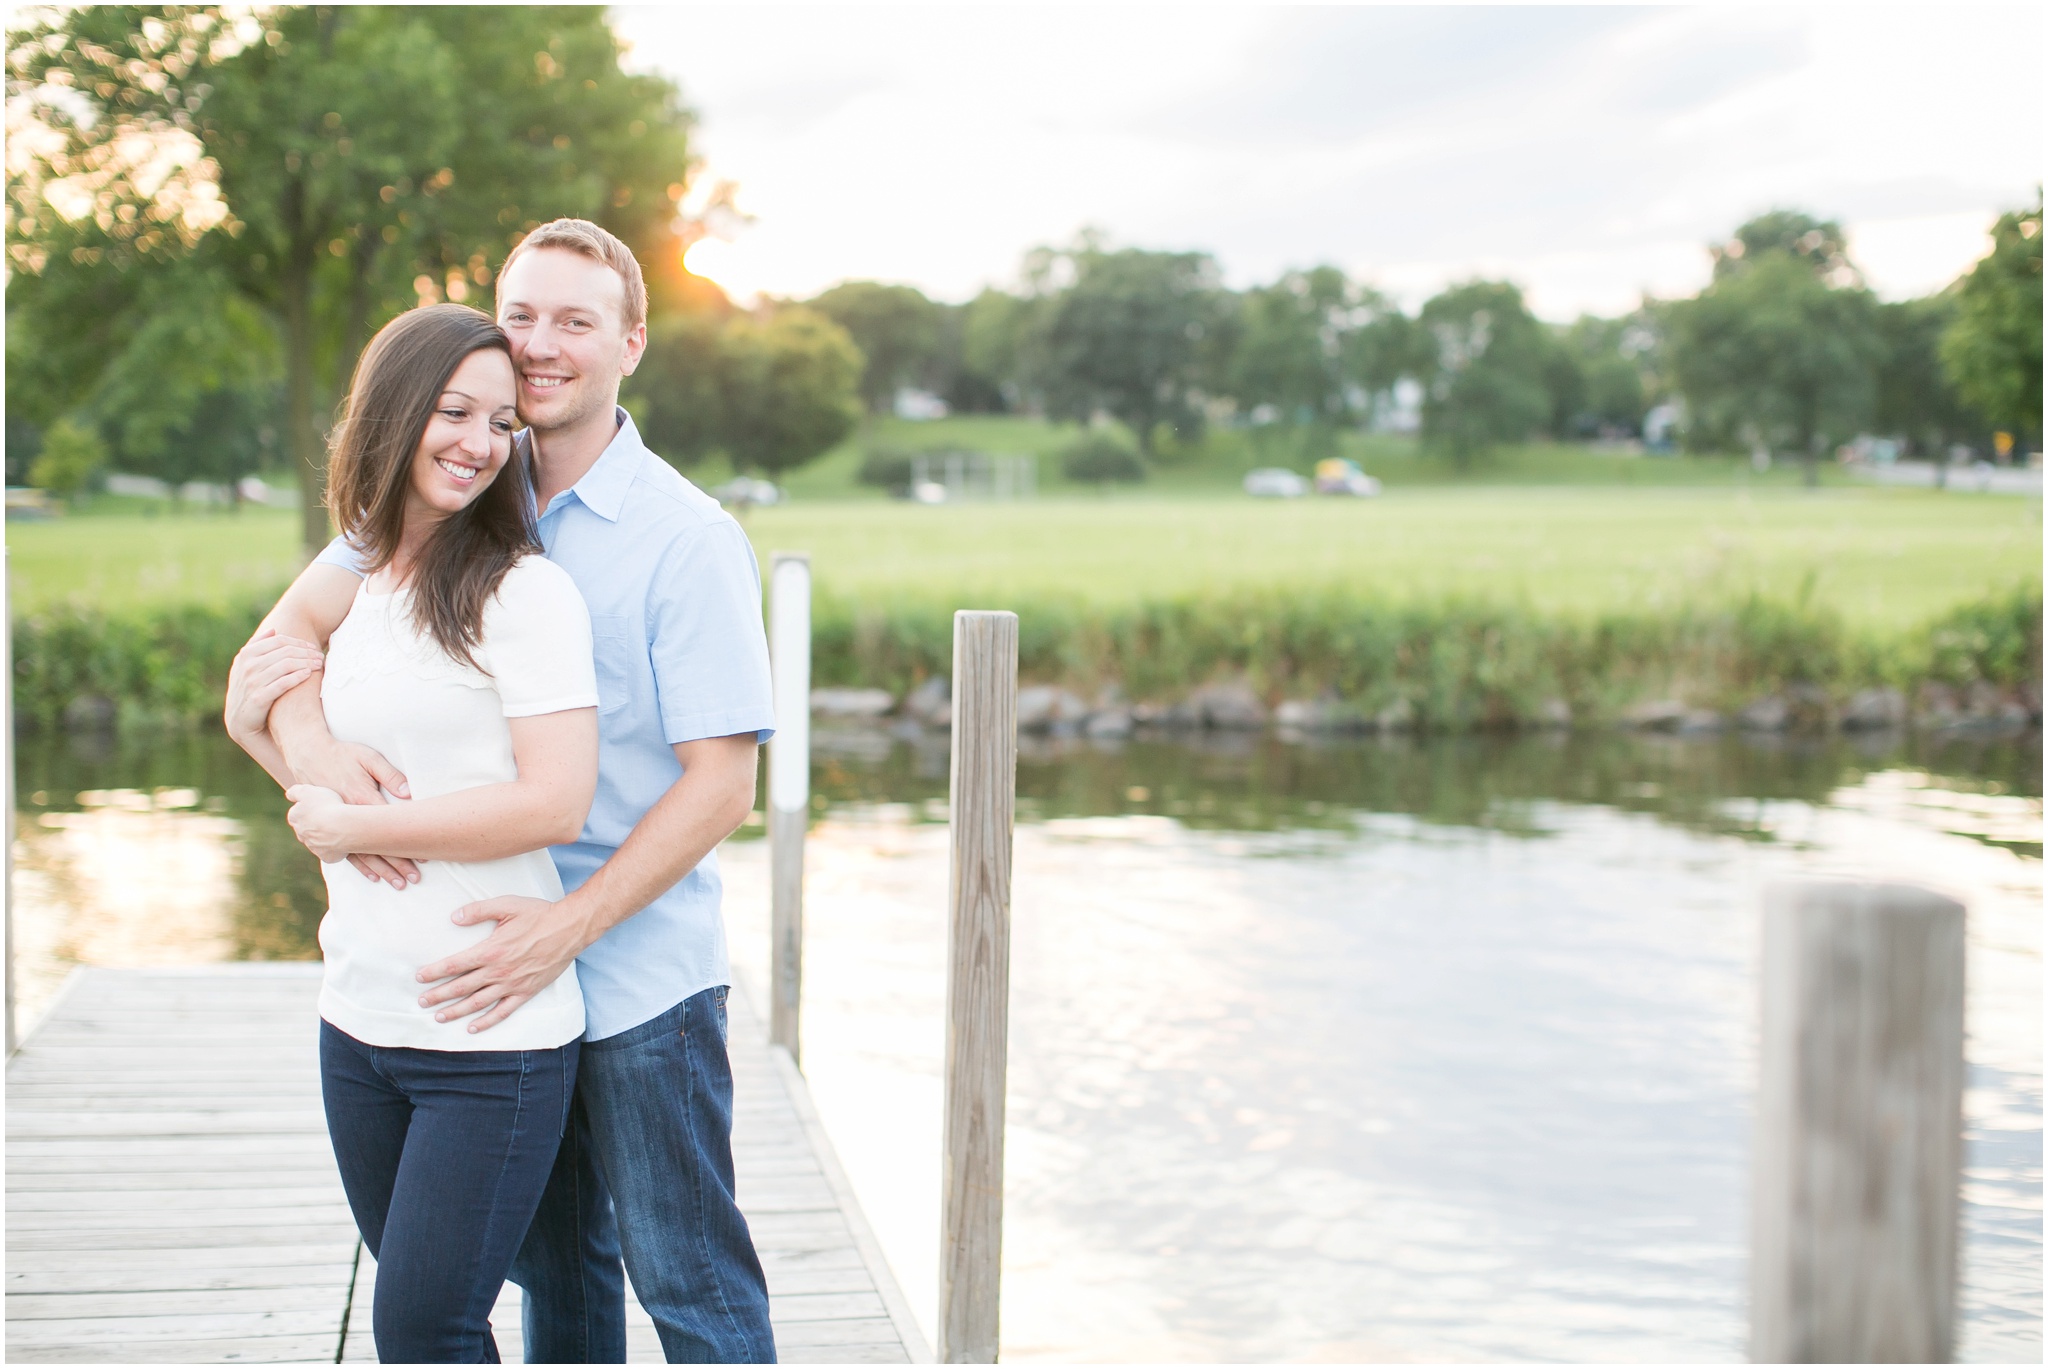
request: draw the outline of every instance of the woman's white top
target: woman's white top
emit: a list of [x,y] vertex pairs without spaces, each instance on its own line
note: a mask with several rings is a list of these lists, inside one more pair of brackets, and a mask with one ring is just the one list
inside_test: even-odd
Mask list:
[[[405,775],[412,795],[419,800],[517,779],[508,719],[598,706],[589,613],[569,574],[540,555],[528,555],[507,572],[484,614],[477,670],[452,658],[413,623],[410,591],[374,594],[364,585],[330,642],[321,694],[328,726],[334,738],[373,747]],[[574,966],[494,1028],[471,1034],[473,1016],[439,1024],[417,1001],[427,987],[414,978],[420,968],[488,937],[495,924],[456,925],[450,916],[465,904],[504,894],[559,900],[564,891],[547,849],[484,862],[421,861],[419,882],[401,891],[364,877],[345,861],[323,865],[330,903],[318,935],[325,959],[320,1015],[345,1033],[371,1045],[455,1051],[551,1049],[582,1036],[585,1012]]]

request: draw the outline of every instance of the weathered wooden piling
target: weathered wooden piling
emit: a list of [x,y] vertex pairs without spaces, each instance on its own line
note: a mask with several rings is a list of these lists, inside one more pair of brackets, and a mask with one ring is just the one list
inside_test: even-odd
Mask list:
[[1017,617],[1009,612],[962,611],[955,614],[952,690],[951,857],[938,1361],[954,1363],[993,1363],[997,1359],[1002,1228],[1012,837],[1015,805]]
[[1763,929],[1761,1075],[1754,1161],[1751,1356],[1757,1362],[1946,1362],[1953,1352],[1963,1083],[1964,909],[1955,901],[1922,889],[1894,884],[1802,883],[1775,887],[1766,894]]
[[811,580],[808,554],[776,553],[772,559],[770,635],[772,687],[777,730],[769,743],[768,770],[769,786],[768,819],[771,863],[771,940],[770,1039],[801,1063],[800,1032],[803,943],[803,865],[809,801],[809,712],[811,632]]

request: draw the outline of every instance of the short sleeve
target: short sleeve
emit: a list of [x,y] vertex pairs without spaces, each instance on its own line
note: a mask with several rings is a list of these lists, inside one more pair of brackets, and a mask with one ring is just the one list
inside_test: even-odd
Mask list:
[[590,619],[584,600],[568,573],[541,555],[529,555],[507,572],[485,612],[478,661],[492,677],[505,717],[524,717],[598,706]]
[[362,553],[350,545],[345,537],[337,536],[314,558],[314,564],[331,565],[344,569],[360,577],[365,575]]
[[657,687],[664,740],[671,745],[708,738],[753,733],[765,743],[775,726],[758,565],[745,533],[729,518],[722,518],[674,541],[663,555],[650,587],[646,614],[651,662]]

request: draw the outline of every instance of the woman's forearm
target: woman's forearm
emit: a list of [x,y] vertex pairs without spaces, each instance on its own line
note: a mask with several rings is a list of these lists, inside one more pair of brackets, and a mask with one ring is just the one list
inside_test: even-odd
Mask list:
[[241,733],[230,730],[230,738],[265,770],[281,787],[287,789],[297,782],[281,751],[268,731],[252,733]]
[[505,858],[576,839],[590,808],[591,792],[565,793],[562,785],[524,779],[464,790],[432,798],[373,805],[349,805],[346,810],[350,846],[357,852],[424,860],[473,862]]

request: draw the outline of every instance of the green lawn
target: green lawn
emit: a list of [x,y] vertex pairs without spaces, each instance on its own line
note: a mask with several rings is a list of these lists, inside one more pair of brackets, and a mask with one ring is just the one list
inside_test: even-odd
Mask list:
[[1118,498],[1049,499],[1010,505],[790,505],[748,513],[747,524],[758,551],[809,550],[821,591],[861,601],[967,594],[998,608],[1007,600],[1058,595],[1099,603],[1275,587],[1340,587],[1394,597],[1484,596],[1553,611],[1647,608],[1760,592],[1791,599],[1806,591],[1860,623],[1910,625],[1951,605],[2040,576],[2042,532],[2039,502],[1880,489],[1797,491],[1442,488],[1392,491],[1371,501]]
[[[1817,492],[1799,489],[1792,471],[1756,478],[1745,463],[1631,457],[1549,445],[1509,450],[1454,484],[1444,466],[1397,439],[1356,437],[1354,453],[1389,485],[1379,500],[1254,501],[1235,492],[1236,471],[1276,459],[1241,433],[1217,433],[1200,460],[1187,459],[1145,486],[1099,494],[1043,480],[1044,497],[1028,502],[926,508],[884,499],[851,484],[859,452],[847,446],[790,480],[791,503],[745,515],[758,551],[809,550],[823,593],[860,602],[969,596],[990,606],[1056,596],[1100,603],[1281,587],[1340,588],[1395,597],[1485,596],[1549,611],[1644,609],[1762,591],[1775,597],[1810,595],[1864,625],[1912,625],[1955,603],[2040,577],[2042,534],[2040,501],[1830,483]],[[298,567],[295,514],[272,510],[170,513],[108,499],[52,522],[8,524],[14,612],[29,612],[68,599],[112,610],[178,602],[248,603],[279,587]],[[987,451],[1052,451],[1072,433],[1021,419],[961,419],[929,424],[879,423],[878,438],[920,447],[955,442]]]
[[227,606],[258,601],[287,583],[300,566],[297,512],[246,506],[239,512],[193,510],[175,513],[146,501],[102,499],[87,509],[46,522],[10,521],[7,525],[11,610],[19,616],[67,600],[112,611],[177,603]]

